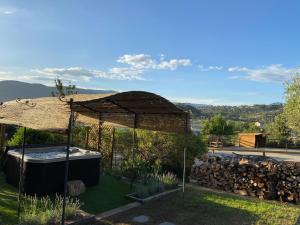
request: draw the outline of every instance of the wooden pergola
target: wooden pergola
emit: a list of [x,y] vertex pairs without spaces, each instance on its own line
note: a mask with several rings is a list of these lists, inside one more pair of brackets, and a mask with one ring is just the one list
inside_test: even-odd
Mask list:
[[67,134],[67,142],[65,166],[64,196],[61,225],[65,223],[65,207],[67,187],[69,162],[69,150],[71,143],[72,128],[75,121],[80,123],[89,124],[95,124],[99,125],[98,148],[100,151],[101,141],[101,125],[105,124],[115,127],[124,127],[133,128],[132,147],[132,157],[134,158],[136,146],[136,134],[135,129],[143,129],[157,131],[180,133],[185,135],[183,154],[183,169],[182,192],[184,198],[185,186],[185,170],[187,142],[187,134],[191,131],[190,125],[189,114],[162,97],[153,93],[137,91],[108,94],[80,94],[57,98],[58,97],[51,97],[23,100],[19,99],[0,104],[0,124],[7,124],[16,125],[24,127],[22,150],[22,158],[20,168],[19,198],[18,203],[20,204],[25,147],[26,127],[39,130],[63,133]]

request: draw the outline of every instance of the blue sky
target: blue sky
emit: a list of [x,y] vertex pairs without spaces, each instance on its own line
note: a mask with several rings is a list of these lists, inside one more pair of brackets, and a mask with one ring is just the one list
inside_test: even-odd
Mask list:
[[293,75],[299,72],[300,34],[299,24],[300,18],[300,1],[261,0],[241,1],[235,0],[220,1],[209,0],[205,1],[137,0],[82,1],[76,0],[29,1],[0,0],[0,80],[15,80],[52,85],[55,78],[59,77],[66,82],[71,82],[80,87],[103,89],[112,89],[120,91],[131,90],[143,90],[156,93],[175,101],[221,105],[226,104],[237,105],[241,104],[268,103],[283,101],[284,83]]

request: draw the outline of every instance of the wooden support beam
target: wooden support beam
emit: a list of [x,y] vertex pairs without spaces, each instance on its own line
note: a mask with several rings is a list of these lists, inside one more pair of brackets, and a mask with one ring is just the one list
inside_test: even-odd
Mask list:
[[24,159],[25,153],[26,135],[26,127],[23,128],[22,145],[22,155],[19,166],[19,181],[18,198],[18,205],[17,210],[18,218],[20,218],[21,203],[23,191],[23,187],[24,179],[23,181],[24,171]]
[[[63,202],[62,212],[61,225],[64,225],[65,223],[65,215],[66,201],[67,189],[67,185],[69,174],[69,157],[71,142],[72,131],[74,118],[74,112],[71,110],[68,127],[67,138],[66,154],[65,165],[64,183]],[[70,99],[70,109],[72,109],[72,107],[73,99]]]
[[186,154],[188,143],[188,129],[189,131],[188,126],[189,122],[188,120],[189,118],[188,113],[186,113],[185,118],[185,128],[184,141],[183,158],[183,170],[182,185],[182,189],[183,203],[184,206],[185,202],[185,184],[186,168]]
[[0,124],[0,156],[1,154],[4,150],[4,149],[6,142],[5,130],[6,126],[4,124]]

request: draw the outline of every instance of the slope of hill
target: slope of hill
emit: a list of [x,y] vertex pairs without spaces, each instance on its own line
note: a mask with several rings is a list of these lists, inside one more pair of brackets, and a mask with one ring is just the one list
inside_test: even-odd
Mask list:
[[223,116],[227,119],[238,121],[253,122],[258,121],[264,123],[273,121],[274,117],[280,113],[281,113],[283,108],[283,104],[279,103],[269,104],[251,105],[231,106],[224,106],[202,105],[196,106],[191,104],[185,103],[179,103],[176,105],[192,113],[194,119],[206,119],[211,117],[215,115],[221,114]]
[[[0,102],[3,102],[16,99],[17,98],[29,98],[46,97],[51,96],[52,91],[56,92],[54,87],[47,86],[40,84],[34,84],[16,81],[0,81]],[[116,91],[108,90],[99,90],[85,89],[77,88],[78,93],[83,94],[92,94],[111,93]]]

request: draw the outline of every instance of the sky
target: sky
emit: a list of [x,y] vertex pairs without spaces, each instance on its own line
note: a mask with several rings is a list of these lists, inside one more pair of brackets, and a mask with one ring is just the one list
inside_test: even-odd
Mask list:
[[0,0],[0,80],[17,80],[32,83],[40,83],[53,86],[54,79],[58,77],[67,84],[71,83],[83,88],[106,89],[119,91],[140,90],[154,92],[172,101],[219,105],[264,104],[284,101],[284,85],[291,77],[300,72],[300,41],[300,1],[294,0],[251,0],[246,1],[234,0],[193,0],[93,0],[88,1],[72,0],[53,0],[49,1],[31,0],[24,1]]

